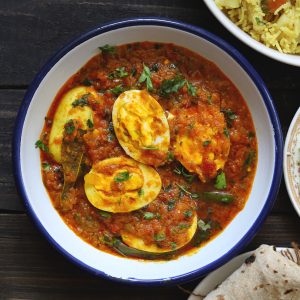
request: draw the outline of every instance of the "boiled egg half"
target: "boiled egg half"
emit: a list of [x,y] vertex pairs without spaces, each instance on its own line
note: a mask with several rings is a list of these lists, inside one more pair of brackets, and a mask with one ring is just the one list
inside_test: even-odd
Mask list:
[[85,184],[84,186],[86,195],[91,204],[97,208],[106,211],[116,213],[134,211],[148,204],[156,198],[160,191],[162,183],[159,174],[151,167],[135,161],[129,158],[121,156],[119,157],[109,158],[94,164],[91,170],[84,178]]
[[156,166],[163,164],[166,159],[170,141],[170,136],[169,125],[161,105],[145,90],[130,90],[121,94],[114,103],[112,114],[112,118],[115,132],[120,144],[127,154],[134,159],[145,164]]
[[171,246],[167,247],[161,247],[155,242],[154,242],[150,244],[146,244],[143,239],[125,231],[121,233],[122,238],[123,242],[127,244],[129,246],[136,249],[148,252],[157,253],[161,253],[174,251],[180,248],[181,248],[190,242],[194,235],[197,229],[197,216],[195,212],[191,220],[190,226],[181,233],[180,234],[182,235],[181,242],[172,247]]
[[99,97],[94,89],[90,87],[79,86],[72,89],[67,92],[62,98],[59,104],[53,119],[53,122],[49,138],[49,151],[57,162],[61,164],[61,150],[63,137],[64,127],[67,122],[72,119],[80,124],[80,128],[84,130],[88,128],[87,121],[89,120],[93,123],[93,114],[92,110],[88,105],[88,99],[93,98],[97,99]]

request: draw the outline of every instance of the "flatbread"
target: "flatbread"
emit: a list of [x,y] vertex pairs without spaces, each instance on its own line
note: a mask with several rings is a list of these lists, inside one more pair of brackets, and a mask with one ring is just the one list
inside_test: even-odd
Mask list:
[[204,299],[205,300],[269,300],[274,300],[278,299],[283,300],[300,300],[300,266],[294,262],[285,257],[280,253],[276,251],[274,247],[266,245],[261,245],[250,257],[246,259],[244,264],[230,276],[217,288],[208,294]]

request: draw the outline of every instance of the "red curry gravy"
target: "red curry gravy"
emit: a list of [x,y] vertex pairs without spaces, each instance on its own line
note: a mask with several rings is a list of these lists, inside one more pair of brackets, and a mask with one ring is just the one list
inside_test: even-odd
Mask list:
[[[118,237],[124,227],[150,243],[163,227],[184,223],[191,215],[191,210],[196,210],[200,223],[197,233],[197,238],[192,240],[189,244],[169,255],[167,259],[177,257],[212,239],[223,230],[239,211],[243,209],[249,195],[255,174],[257,158],[257,143],[253,121],[245,101],[237,89],[215,64],[194,53],[187,49],[171,44],[161,44],[149,42],[143,42],[119,46],[102,48],[102,52],[92,58],[75,74],[67,81],[58,93],[49,110],[41,137],[41,142],[47,147],[49,134],[57,107],[63,95],[72,88],[81,85],[93,86],[104,97],[102,103],[89,103],[94,113],[93,128],[100,132],[96,137],[90,130],[83,135],[86,152],[84,167],[86,174],[93,164],[106,158],[126,155],[114,134],[111,117],[112,108],[115,100],[122,91],[130,89],[147,89],[146,82],[138,83],[145,64],[149,67],[153,86],[151,93],[166,112],[174,109],[192,111],[197,105],[204,107],[203,114],[212,107],[222,112],[227,123],[224,133],[230,141],[230,152],[223,171],[226,177],[226,188],[221,189],[233,195],[235,199],[230,203],[225,203],[193,197],[197,193],[216,190],[216,183],[214,179],[205,183],[201,182],[196,175],[186,171],[172,155],[172,143],[180,122],[180,126],[192,127],[191,120],[187,118],[173,122],[169,122],[171,138],[170,156],[166,164],[157,168],[162,181],[162,188],[157,198],[144,208],[128,213],[118,213],[114,214],[101,211],[92,206],[86,197],[83,186],[83,176],[79,177],[75,185],[70,191],[71,195],[66,202],[61,200],[64,176],[62,166],[55,162],[47,151],[42,151],[41,157],[43,180],[54,206],[67,225],[81,238],[98,249],[117,255],[120,255],[105,242],[105,235]],[[175,78],[178,74],[190,83],[190,86],[184,85],[168,95],[159,92],[163,81]],[[180,242],[180,227],[177,231],[167,229],[165,237],[156,242],[162,244],[174,240]],[[118,69],[122,68],[123,76],[110,76]],[[145,218],[145,214],[153,217]],[[184,169],[183,173],[177,171]]]

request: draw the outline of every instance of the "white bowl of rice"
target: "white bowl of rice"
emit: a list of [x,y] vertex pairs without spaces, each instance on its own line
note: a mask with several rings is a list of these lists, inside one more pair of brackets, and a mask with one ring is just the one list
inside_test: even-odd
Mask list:
[[233,34],[243,42],[257,51],[271,58],[281,62],[300,67],[300,0],[204,0],[209,9],[222,24],[226,28]]

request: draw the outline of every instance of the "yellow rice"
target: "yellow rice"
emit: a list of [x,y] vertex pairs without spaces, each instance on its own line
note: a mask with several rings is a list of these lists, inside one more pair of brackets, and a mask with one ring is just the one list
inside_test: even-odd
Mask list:
[[277,20],[269,22],[264,19],[265,14],[261,7],[261,0],[241,0],[240,7],[232,9],[226,9],[225,5],[226,1],[221,1],[215,0],[216,4],[224,11],[233,22],[255,39],[263,43],[268,47],[276,49],[280,52],[294,54],[300,54],[300,0],[296,0],[295,6],[288,2],[277,9],[274,14],[279,16]]

